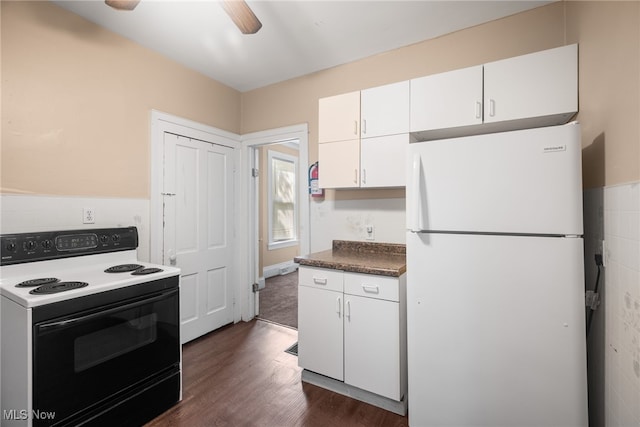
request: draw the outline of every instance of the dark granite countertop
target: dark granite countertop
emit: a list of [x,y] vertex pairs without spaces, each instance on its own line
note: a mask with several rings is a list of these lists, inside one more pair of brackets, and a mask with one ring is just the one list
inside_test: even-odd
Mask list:
[[406,248],[404,244],[395,244],[355,241],[333,240],[332,249],[297,257],[293,260],[303,266],[327,268],[359,273],[398,277],[406,272]]

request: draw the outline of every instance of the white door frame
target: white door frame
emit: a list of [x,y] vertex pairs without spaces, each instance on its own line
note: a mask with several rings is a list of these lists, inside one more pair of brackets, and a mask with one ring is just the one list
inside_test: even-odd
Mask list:
[[239,283],[247,283],[244,289],[246,297],[244,306],[247,308],[245,320],[251,319],[256,315],[255,308],[256,296],[251,287],[251,283],[257,283],[258,277],[254,277],[258,256],[258,208],[256,204],[256,195],[257,189],[254,181],[251,177],[251,171],[254,161],[252,157],[253,149],[259,146],[271,144],[293,139],[299,139],[299,173],[298,180],[300,204],[299,209],[299,221],[300,237],[299,248],[301,255],[308,254],[310,249],[309,210],[308,184],[307,180],[308,162],[308,123],[256,132],[241,136],[242,145],[241,152],[241,180],[242,185],[240,194],[244,194],[241,209],[237,212],[247,212],[242,229],[246,235],[242,236],[240,244],[246,261],[241,269],[241,279]]
[[[163,198],[162,194],[163,186],[164,160],[164,133],[168,132],[203,141],[227,146],[233,149],[234,175],[234,193],[237,195],[241,194],[238,190],[241,184],[238,171],[242,171],[240,164],[240,136],[226,131],[156,110],[151,110],[150,130],[151,146],[150,184],[149,235],[150,261],[161,265],[163,261]],[[234,239],[233,272],[230,279],[230,283],[246,283],[239,280],[239,273],[245,266],[239,261],[244,258],[240,256],[242,244],[238,232],[242,222],[237,215],[234,221]],[[233,290],[235,303],[234,308],[234,323],[244,318],[243,313],[247,310],[242,305],[243,297],[242,286],[236,285]],[[234,212],[240,212],[241,197],[234,197]]]

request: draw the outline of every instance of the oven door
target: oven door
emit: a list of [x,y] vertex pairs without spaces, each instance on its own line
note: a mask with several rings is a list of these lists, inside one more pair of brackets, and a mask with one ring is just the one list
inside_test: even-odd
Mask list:
[[180,356],[179,329],[179,294],[177,288],[147,294],[34,324],[34,357],[33,362],[34,410],[55,412],[57,421],[77,417],[85,417],[87,413],[104,410],[100,408],[135,392],[136,388],[147,388],[154,383],[154,378],[161,381],[179,370]]

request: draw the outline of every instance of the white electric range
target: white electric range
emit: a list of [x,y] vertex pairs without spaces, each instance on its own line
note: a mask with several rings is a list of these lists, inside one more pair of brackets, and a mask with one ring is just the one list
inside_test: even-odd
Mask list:
[[40,426],[55,423],[74,425],[90,424],[141,425],[177,402],[181,395],[181,362],[179,300],[179,268],[142,262],[137,259],[138,234],[135,226],[104,229],[64,230],[0,235],[0,294],[2,322],[2,425]]

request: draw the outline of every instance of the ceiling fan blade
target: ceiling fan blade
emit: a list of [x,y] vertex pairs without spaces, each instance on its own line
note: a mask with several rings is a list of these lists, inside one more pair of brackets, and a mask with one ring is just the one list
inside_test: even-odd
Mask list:
[[109,6],[117,10],[129,10],[127,11],[133,10],[137,6],[140,1],[141,0],[105,0],[105,3]]
[[222,0],[222,7],[243,34],[255,34],[263,26],[257,18],[253,12],[249,7],[244,0]]

